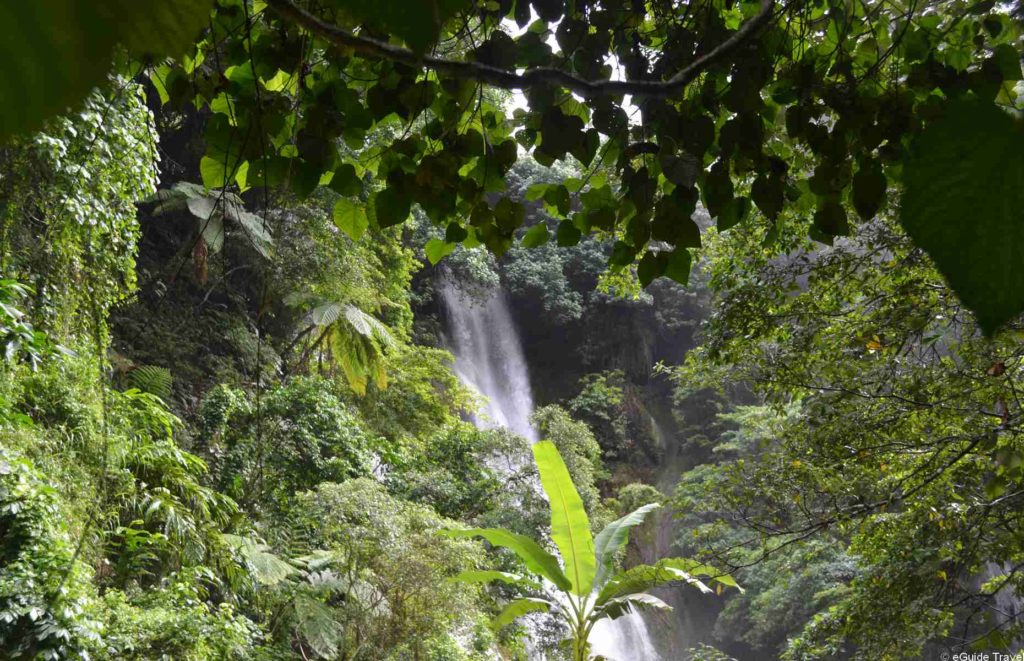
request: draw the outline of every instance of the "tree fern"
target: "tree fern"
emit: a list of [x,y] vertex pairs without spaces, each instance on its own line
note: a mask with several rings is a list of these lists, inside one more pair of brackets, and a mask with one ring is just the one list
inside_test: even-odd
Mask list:
[[223,538],[234,551],[238,554],[250,571],[254,579],[260,584],[266,586],[275,586],[290,577],[299,573],[299,569],[290,563],[271,551],[270,547],[251,538],[243,536],[228,534],[224,534]]
[[334,611],[327,605],[309,596],[300,594],[296,597],[293,606],[297,627],[297,632],[303,641],[318,655],[325,658],[332,658],[336,656],[344,641],[344,630],[339,622],[335,618]]
[[372,380],[378,388],[385,388],[388,382],[383,357],[398,344],[389,328],[381,321],[352,304],[330,301],[314,307],[308,317],[313,327],[322,330],[313,336],[314,349],[325,355],[342,370],[350,386],[359,395],[365,394],[368,383]]
[[219,252],[223,243],[224,218],[234,222],[246,235],[253,247],[264,257],[268,258],[272,256],[273,238],[262,218],[245,210],[243,200],[235,193],[219,189],[208,190],[200,185],[187,182],[177,182],[167,189],[158,190],[156,194],[146,199],[147,203],[155,203],[152,213],[158,215],[187,210],[195,218],[199,232],[211,253]]

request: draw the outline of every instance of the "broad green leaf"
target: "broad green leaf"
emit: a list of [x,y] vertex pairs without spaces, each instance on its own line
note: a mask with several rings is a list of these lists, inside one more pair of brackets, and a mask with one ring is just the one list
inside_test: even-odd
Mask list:
[[667,257],[660,253],[646,252],[638,264],[637,269],[637,276],[641,285],[645,287],[663,274],[667,265]]
[[691,266],[692,259],[688,250],[684,248],[678,248],[667,255],[667,262],[664,275],[677,282],[683,285],[687,285]]
[[345,630],[335,618],[335,611],[324,603],[300,592],[294,603],[294,609],[297,634],[319,655],[326,658],[335,657],[344,639]]
[[569,220],[564,220],[560,222],[556,232],[557,245],[560,247],[570,247],[578,244],[582,237],[582,232]]
[[990,335],[1024,310],[1024,268],[1021,263],[1021,248],[1024,243],[1024,128],[1020,120],[988,102],[960,99],[949,103],[942,118],[929,125],[919,137],[903,176],[905,188],[900,207],[900,221],[914,242],[928,253],[965,305],[974,312],[983,331]]
[[217,198],[212,196],[203,196],[201,197],[194,197],[187,199],[186,205],[192,215],[199,219],[204,221],[213,215],[217,205]]
[[594,582],[598,587],[602,586],[605,580],[611,574],[616,554],[628,540],[629,533],[632,528],[642,524],[649,513],[661,507],[660,503],[652,503],[643,506],[607,525],[597,536],[594,543],[597,566],[597,574]]
[[450,254],[455,248],[457,244],[448,243],[441,239],[433,238],[428,241],[424,247],[425,255],[431,264],[435,265],[446,256]]
[[546,225],[544,222],[539,222],[528,230],[523,237],[522,242],[523,247],[528,248],[538,247],[547,243],[550,238],[550,234]]
[[782,178],[773,176],[766,173],[758,177],[753,184],[751,190],[751,198],[765,217],[772,220],[776,219],[783,209],[784,199],[784,182]]
[[552,185],[545,183],[537,183],[529,186],[526,191],[524,197],[528,201],[536,201],[542,199],[548,189]]
[[172,69],[168,64],[163,64],[153,69],[150,75],[150,79],[157,92],[162,106],[170,101],[170,95],[167,89],[168,85],[168,77]]
[[999,44],[993,51],[993,55],[992,59],[1003,81],[1018,81],[1022,80],[1021,58],[1018,50],[1008,44]]
[[353,240],[358,241],[367,229],[369,224],[365,209],[362,205],[347,198],[341,198],[335,204],[333,210],[333,218],[335,225]]
[[652,565],[640,565],[615,575],[601,588],[595,603],[599,606],[614,598],[629,594],[643,592],[672,582],[684,582],[706,593],[713,591],[706,584],[697,578],[697,574],[703,569],[714,571],[699,563],[685,559],[664,559]]
[[609,599],[596,613],[613,620],[634,611],[645,609],[653,609],[669,611],[674,609],[660,599],[652,595],[644,593],[635,593]]
[[741,196],[735,198],[724,204],[716,221],[716,227],[720,232],[725,231],[741,223],[748,217],[751,207],[751,202],[749,198]]
[[375,218],[379,227],[383,228],[402,223],[409,217],[411,206],[411,201],[409,197],[391,188],[387,188],[378,192],[374,199]]
[[239,224],[245,232],[252,246],[264,257],[269,259],[273,254],[273,248],[274,240],[267,227],[266,219],[244,210],[238,204],[228,203],[224,214]]
[[824,243],[831,244],[834,237],[839,236],[848,236],[851,230],[848,222],[846,209],[836,198],[826,198],[818,207],[813,217],[813,224],[810,237]]
[[463,538],[482,537],[493,545],[509,549],[517,555],[531,572],[548,580],[562,590],[569,590],[572,584],[562,571],[556,558],[545,550],[536,542],[528,537],[500,529],[493,528],[485,529],[452,529],[442,530],[439,534],[455,538]]
[[883,206],[886,197],[887,181],[880,164],[874,160],[863,162],[853,178],[852,201],[859,216],[866,220],[873,218]]
[[0,82],[0,140],[41,127],[44,121],[77,105],[91,89],[103,85],[111,68],[117,43],[124,45],[131,55],[140,59],[150,56],[156,59],[181,55],[208,21],[212,0],[177,0],[173,2],[159,2],[151,0],[36,0],[29,2],[0,2],[0,56],[4,69]]
[[503,197],[496,204],[494,208],[494,215],[495,223],[504,231],[510,233],[522,225],[525,217],[525,208],[522,204]]
[[468,236],[468,230],[459,223],[457,222],[450,222],[446,229],[445,236],[445,243],[455,244],[463,242]]
[[548,498],[551,509],[551,535],[560,552],[565,565],[565,571],[572,583],[572,592],[583,597],[591,591],[596,570],[595,549],[588,518],[582,501],[556,446],[549,441],[540,441],[532,447],[543,488]]
[[224,188],[234,177],[229,175],[228,170],[224,162],[210,156],[203,156],[200,161],[200,173],[204,185],[209,189]]
[[510,602],[503,610],[492,622],[492,627],[497,630],[510,623],[520,616],[533,612],[547,612],[551,610],[554,605],[550,602],[542,599],[527,597]]
[[356,2],[333,0],[330,4],[339,5],[354,16],[385,34],[391,34],[401,39],[413,50],[419,53],[426,51],[428,47],[437,41],[444,22],[458,11],[469,8],[470,3],[465,0],[418,0],[412,3],[405,0],[378,0],[374,2]]
[[218,253],[222,249],[224,240],[224,223],[222,214],[216,213],[204,219],[196,219],[200,232],[210,254]]
[[270,79],[260,80],[267,91],[278,92],[283,92],[287,94],[293,94],[297,91],[299,78],[297,74],[293,72],[289,72],[279,69]]
[[330,188],[335,191],[344,196],[357,196],[362,190],[362,183],[353,165],[345,163],[337,167],[334,171],[329,183]]

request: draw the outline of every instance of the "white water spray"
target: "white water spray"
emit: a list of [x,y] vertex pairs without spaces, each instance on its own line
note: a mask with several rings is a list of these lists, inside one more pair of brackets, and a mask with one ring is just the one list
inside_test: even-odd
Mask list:
[[[535,443],[539,435],[530,423],[533,406],[528,370],[518,333],[504,293],[496,288],[481,298],[468,295],[447,279],[440,279],[436,288],[447,314],[448,325],[446,338],[449,348],[455,356],[454,370],[461,381],[488,399],[483,411],[485,417],[473,421],[481,428],[505,427]],[[594,628],[590,640],[593,653],[614,661],[659,661],[660,657],[656,651],[642,616],[634,611],[613,621],[603,621]]]

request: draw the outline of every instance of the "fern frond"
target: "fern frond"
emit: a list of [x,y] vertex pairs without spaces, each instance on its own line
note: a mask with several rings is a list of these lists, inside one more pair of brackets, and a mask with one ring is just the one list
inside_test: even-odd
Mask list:
[[344,640],[344,629],[335,619],[333,610],[322,602],[307,596],[301,595],[294,601],[294,612],[296,617],[298,633],[319,656],[327,658],[332,658],[336,656]]
[[326,327],[332,325],[340,318],[343,311],[342,304],[335,302],[329,302],[315,307],[310,314],[310,319],[313,324],[322,327]]
[[388,348],[394,347],[397,343],[389,328],[375,317],[365,312],[353,305],[346,305],[344,310],[345,316],[348,321],[357,332],[366,337],[372,337]]
[[170,399],[173,382],[172,372],[168,368],[152,365],[139,365],[125,374],[125,382],[130,387],[166,400]]

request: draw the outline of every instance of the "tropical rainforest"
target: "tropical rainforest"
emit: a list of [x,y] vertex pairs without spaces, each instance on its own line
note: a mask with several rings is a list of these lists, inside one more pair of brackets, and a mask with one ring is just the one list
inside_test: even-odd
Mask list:
[[854,659],[1010,659],[1024,647],[1024,240],[1024,6],[995,0],[38,0],[0,5],[0,660],[684,661]]

